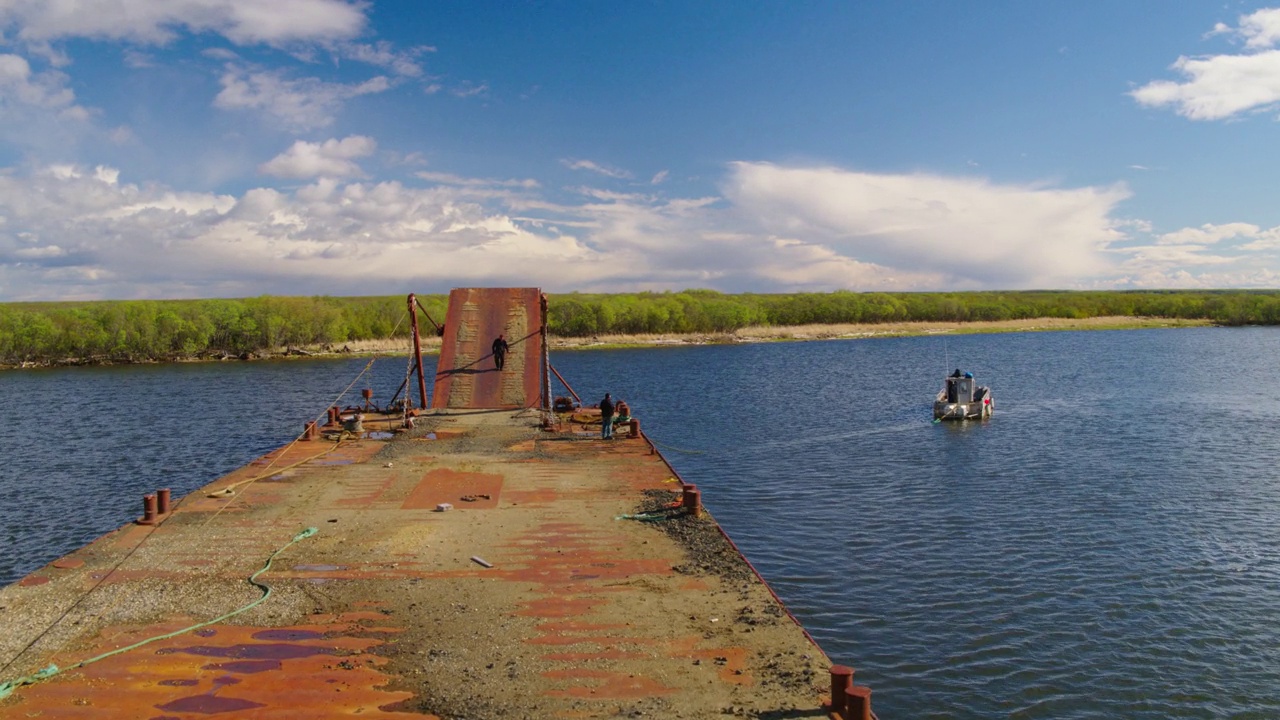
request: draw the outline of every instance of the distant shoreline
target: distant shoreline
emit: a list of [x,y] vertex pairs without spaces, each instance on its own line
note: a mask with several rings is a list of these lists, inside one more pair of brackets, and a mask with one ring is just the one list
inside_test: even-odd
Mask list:
[[[1215,325],[1212,321],[1120,316],[1075,319],[1047,318],[995,321],[949,322],[913,322],[862,324],[828,324],[772,327],[752,326],[725,333],[608,334],[589,337],[551,337],[550,350],[584,350],[773,342],[796,342],[824,340],[1025,332],[1203,327]],[[59,360],[0,365],[0,369],[27,369],[205,362],[229,362],[354,357],[381,355],[405,356],[412,347],[407,339],[353,341],[336,348],[332,346],[282,348],[239,356],[225,355],[213,357],[178,357],[166,360],[146,359],[133,361],[115,358],[67,358]],[[440,338],[430,335],[422,338],[422,352],[427,355],[439,354]]]

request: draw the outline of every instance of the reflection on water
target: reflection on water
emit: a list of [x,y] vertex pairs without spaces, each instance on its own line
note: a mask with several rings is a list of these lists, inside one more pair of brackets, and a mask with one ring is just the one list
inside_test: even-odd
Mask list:
[[[591,404],[607,391],[625,400],[681,474],[702,489],[704,502],[835,661],[854,665],[882,717],[1130,718],[1280,716],[1280,486],[1275,469],[1280,458],[1280,381],[1270,363],[1280,346],[1277,329],[1193,329],[968,336],[556,353],[556,367]],[[4,437],[7,462],[0,470],[0,539],[18,549],[0,559],[0,580],[13,579],[138,515],[141,494],[170,486],[177,497],[289,440],[324,409],[365,363],[355,360],[51,371],[5,374],[1,382],[34,411]],[[993,389],[997,411],[988,423],[931,423],[931,400],[957,363]],[[374,364],[376,400],[403,381],[403,361]]]

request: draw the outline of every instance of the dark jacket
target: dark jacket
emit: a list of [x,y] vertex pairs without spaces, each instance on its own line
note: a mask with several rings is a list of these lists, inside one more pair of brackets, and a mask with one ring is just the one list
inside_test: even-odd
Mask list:
[[611,417],[614,413],[614,405],[610,398],[607,397],[601,401],[600,406],[601,413],[603,417]]
[[504,354],[509,350],[508,344],[503,338],[498,338],[493,341],[492,348],[493,355]]

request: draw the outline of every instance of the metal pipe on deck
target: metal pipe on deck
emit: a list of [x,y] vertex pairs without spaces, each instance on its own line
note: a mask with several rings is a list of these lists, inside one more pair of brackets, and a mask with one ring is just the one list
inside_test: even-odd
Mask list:
[[[548,361],[547,365],[555,376],[559,380],[578,403],[581,404],[582,400],[578,395],[557,370]],[[544,340],[544,348],[545,346],[545,338]]]
[[552,400],[550,396],[550,378],[551,366],[549,358],[549,345],[547,311],[548,302],[545,294],[539,292],[540,322],[540,335],[542,348],[541,389],[542,401],[541,405],[543,412],[549,413],[552,408]]
[[427,408],[427,397],[424,374],[422,370],[422,363],[421,344],[417,316],[417,302],[415,294],[409,293],[407,300],[411,323],[411,328],[413,339],[414,357],[416,362],[420,395],[420,407]]

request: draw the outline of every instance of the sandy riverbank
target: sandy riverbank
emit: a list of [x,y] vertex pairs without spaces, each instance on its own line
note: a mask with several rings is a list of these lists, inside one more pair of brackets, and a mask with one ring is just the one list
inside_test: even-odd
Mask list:
[[[581,349],[759,342],[776,342],[953,334],[1158,328],[1205,326],[1213,324],[1208,321],[1115,316],[1078,319],[1046,318],[1000,321],[956,322],[914,322],[867,324],[827,324],[780,327],[753,326],[726,333],[603,335],[588,337],[551,337],[551,349]],[[403,354],[410,347],[406,340],[389,341],[364,341],[347,343],[347,347],[355,354]],[[440,338],[423,338],[423,352],[437,352],[440,346]]]

